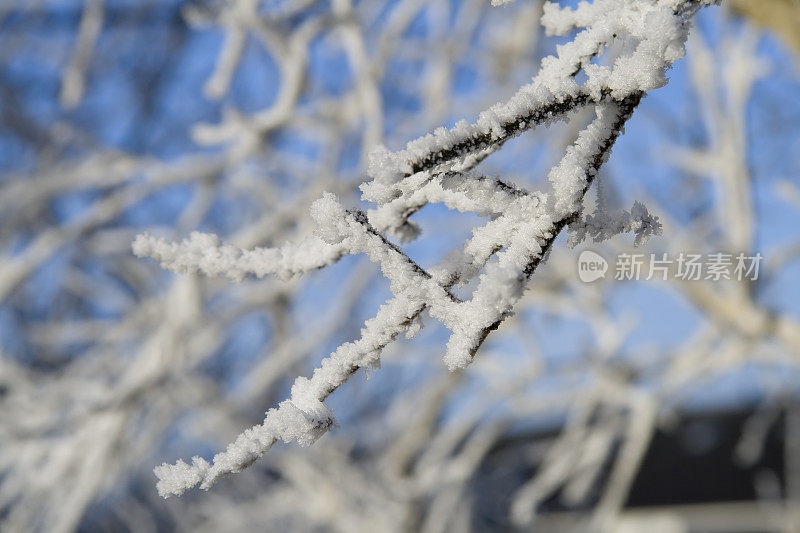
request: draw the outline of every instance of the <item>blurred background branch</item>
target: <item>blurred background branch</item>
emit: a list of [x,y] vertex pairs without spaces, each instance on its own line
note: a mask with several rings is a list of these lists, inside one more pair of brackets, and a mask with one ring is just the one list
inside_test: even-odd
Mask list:
[[[153,465],[196,453],[208,458],[287,395],[293,377],[308,374],[335,346],[357,337],[362,324],[390,294],[374,265],[354,257],[298,280],[246,279],[241,283],[172,274],[132,256],[130,244],[140,231],[178,241],[194,230],[217,233],[238,247],[275,246],[311,235],[308,206],[326,190],[357,206],[366,153],[379,141],[395,151],[414,138],[506,99],[538,72],[541,58],[563,42],[541,32],[542,2],[521,0],[491,9],[489,0],[273,1],[5,1],[0,5],[0,529],[9,531],[396,531],[541,530],[676,531],[797,531],[800,483],[797,403],[800,378],[800,193],[800,81],[797,68],[796,5],[785,0],[732,0],[744,19],[722,8],[701,13],[685,59],[670,72],[670,85],[647,96],[615,148],[584,210],[616,213],[640,200],[664,226],[663,235],[636,249],[631,235],[572,250],[558,242],[513,316],[489,337],[473,367],[451,374],[440,363],[447,332],[430,320],[414,339],[392,345],[368,381],[361,373],[329,399],[341,426],[310,448],[277,447],[234,480],[222,480],[213,491],[162,501],[154,489]],[[525,188],[541,188],[548,170],[591,117],[578,113],[569,124],[554,124],[510,141],[479,170]],[[693,252],[764,255],[757,280],[614,279],[614,257],[641,252],[643,274],[665,253],[673,258]],[[407,253],[427,269],[487,219],[428,206],[413,216],[424,235]],[[605,279],[583,284],[577,274],[579,254],[588,248],[610,261]]]

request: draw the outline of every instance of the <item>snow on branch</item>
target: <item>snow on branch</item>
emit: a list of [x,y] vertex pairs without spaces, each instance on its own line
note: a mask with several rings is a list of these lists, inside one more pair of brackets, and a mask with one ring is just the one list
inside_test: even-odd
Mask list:
[[145,233],[137,236],[133,244],[133,252],[138,257],[150,257],[160,261],[162,267],[177,273],[193,273],[200,272],[209,276],[226,276],[232,281],[241,281],[249,274],[253,274],[260,278],[272,273],[284,279],[331,264],[340,258],[344,250],[339,247],[330,245],[317,238],[310,238],[298,244],[288,243],[279,248],[258,248],[251,250],[244,250],[229,244],[223,244],[216,235],[192,232],[188,238],[179,243],[172,243]]
[[602,242],[622,233],[632,232],[636,235],[634,245],[638,246],[644,243],[651,235],[661,235],[662,227],[657,216],[652,215],[648,210],[645,205],[636,201],[630,211],[619,210],[612,212],[600,209],[593,213],[571,223],[569,227],[570,235],[568,246],[573,247],[582,242],[590,236],[594,242]]
[[[332,263],[345,254],[366,254],[391,282],[392,296],[365,325],[358,340],[343,344],[321,362],[310,378],[297,377],[289,398],[267,412],[264,422],[247,430],[210,462],[196,456],[190,465],[182,461],[155,468],[161,496],[177,495],[196,485],[207,490],[220,476],[243,470],[279,440],[310,444],[334,425],[332,414],[322,402],[361,368],[379,365],[380,351],[402,332],[414,333],[424,310],[452,330],[443,360],[450,370],[466,367],[490,333],[511,315],[529,280],[563,229],[570,224],[578,237],[606,238],[625,229],[637,232],[637,241],[658,230],[657,222],[639,203],[628,213],[610,215],[601,213],[582,218],[583,198],[644,93],[666,84],[666,70],[683,55],[689,19],[707,0],[599,0],[580,3],[575,10],[546,3],[544,23],[551,33],[564,33],[576,27],[584,28],[573,40],[559,47],[557,55],[543,59],[540,73],[509,100],[482,112],[475,123],[460,122],[450,130],[441,128],[393,153],[380,147],[371,155],[367,181],[361,187],[364,199],[378,205],[369,211],[347,210],[330,194],[326,194],[310,208],[317,234],[298,245],[248,251],[221,244],[216,237],[196,233],[177,245],[145,235],[134,242],[135,254],[159,259],[163,266],[177,272],[202,272],[238,280],[248,274],[289,276]],[[540,124],[564,118],[571,112],[591,104],[597,114],[548,174],[551,192],[528,192],[496,179],[476,174],[472,169],[510,138]],[[494,218],[474,231],[461,250],[452,251],[440,265],[426,271],[386,238],[387,232],[408,240],[417,236],[420,230],[408,219],[425,204],[435,201],[457,210],[493,214]],[[616,39],[631,44],[629,53],[604,66],[591,62]],[[453,286],[477,278],[478,284],[470,300],[461,302],[451,291]],[[579,85],[575,75],[583,69],[587,80]]]

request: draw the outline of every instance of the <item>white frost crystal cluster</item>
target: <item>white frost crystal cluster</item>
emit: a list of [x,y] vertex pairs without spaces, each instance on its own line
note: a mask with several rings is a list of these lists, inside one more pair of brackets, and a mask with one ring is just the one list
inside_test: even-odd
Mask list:
[[[134,253],[159,260],[162,266],[173,271],[223,275],[235,281],[250,275],[275,274],[285,279],[332,263],[345,254],[366,254],[391,282],[392,296],[364,326],[359,339],[343,344],[321,362],[310,378],[297,377],[289,398],[268,411],[263,423],[247,430],[210,462],[195,456],[190,464],[180,461],[155,468],[161,496],[178,495],[191,487],[209,488],[220,476],[244,470],[279,440],[311,444],[334,424],[333,415],[322,402],[359,369],[378,365],[381,350],[400,333],[415,333],[424,310],[452,331],[443,360],[451,370],[466,367],[488,335],[511,313],[532,275],[559,233],[570,225],[572,244],[590,236],[598,241],[624,231],[635,231],[637,242],[661,230],[657,220],[638,202],[630,212],[582,214],[585,194],[637,104],[646,92],[664,85],[670,64],[683,56],[690,18],[707,0],[598,0],[580,3],[575,9],[545,3],[543,22],[550,34],[564,34],[580,28],[572,41],[558,47],[557,54],[543,59],[540,73],[510,99],[483,111],[474,123],[460,122],[451,129],[441,129],[411,142],[397,153],[378,146],[369,160],[368,179],[361,187],[363,199],[377,205],[367,212],[345,209],[332,194],[326,194],[310,208],[317,230],[302,243],[246,251],[221,242],[216,236],[194,233],[181,243],[170,243],[145,234],[135,239]],[[503,181],[476,173],[473,168],[509,139],[539,125],[566,118],[571,111],[593,105],[597,115],[549,173],[550,192],[527,192]],[[461,250],[452,251],[440,265],[426,271],[387,239],[389,234],[407,241],[419,235],[419,229],[409,218],[424,205],[439,202],[458,211],[493,215],[487,223],[475,229]],[[627,51],[605,66],[595,61],[614,42],[621,42]],[[462,301],[450,289],[477,277],[478,285],[470,300]],[[587,76],[580,84],[575,76],[582,70]]]

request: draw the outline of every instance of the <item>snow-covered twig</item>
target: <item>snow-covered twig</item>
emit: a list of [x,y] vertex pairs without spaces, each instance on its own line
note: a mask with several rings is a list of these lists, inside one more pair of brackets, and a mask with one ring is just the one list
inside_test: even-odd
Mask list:
[[[144,236],[136,241],[136,254],[157,257],[165,266],[180,271],[201,271],[241,279],[246,273],[287,275],[328,264],[344,253],[364,253],[380,264],[394,295],[364,327],[360,340],[342,345],[322,362],[311,378],[296,378],[290,398],[268,412],[263,423],[244,432],[210,463],[201,458],[156,468],[159,493],[166,497],[196,485],[207,489],[222,475],[243,470],[279,440],[310,444],[333,425],[333,417],[323,401],[360,368],[377,365],[381,351],[426,309],[453,332],[444,359],[449,369],[464,368],[490,333],[508,317],[534,271],[541,264],[560,232],[581,215],[584,196],[643,94],[666,83],[666,69],[683,55],[689,17],[707,1],[685,0],[598,0],[593,3],[583,2],[574,10],[546,3],[544,22],[551,33],[565,33],[576,27],[586,27],[572,41],[560,47],[557,55],[543,59],[541,73],[509,100],[482,112],[475,123],[461,122],[450,130],[440,129],[409,144],[396,154],[380,147],[371,157],[368,182],[362,184],[363,198],[379,205],[367,214],[345,210],[331,194],[315,202],[311,212],[317,224],[317,240],[305,241],[311,247],[307,256],[294,246],[245,252],[198,234],[178,246]],[[510,138],[540,124],[565,117],[571,111],[594,104],[597,117],[581,134],[548,176],[552,192],[534,194],[470,173],[471,169]],[[408,239],[419,234],[408,220],[420,207],[437,200],[459,210],[495,213],[497,217],[475,231],[464,247],[427,273],[382,234],[387,231]],[[632,53],[615,58],[612,66],[602,66],[591,62],[616,39],[635,43]],[[449,288],[477,277],[480,281],[470,301],[459,301]],[[598,217],[583,223],[584,232],[603,236]],[[644,217],[637,212],[625,226],[643,231]],[[583,69],[588,79],[580,85],[575,75]]]
[[287,243],[279,249],[271,248],[258,248],[251,250],[244,250],[229,244],[222,244],[216,235],[193,232],[189,237],[180,243],[171,243],[163,239],[154,237],[146,233],[138,236],[133,245],[134,254],[140,257],[151,257],[161,261],[161,267],[177,273],[189,273],[200,272],[209,276],[225,275],[232,281],[242,281],[249,273],[261,277],[273,273],[283,279],[329,265],[339,259],[344,251],[341,246],[330,245],[318,238],[310,238],[298,244]]

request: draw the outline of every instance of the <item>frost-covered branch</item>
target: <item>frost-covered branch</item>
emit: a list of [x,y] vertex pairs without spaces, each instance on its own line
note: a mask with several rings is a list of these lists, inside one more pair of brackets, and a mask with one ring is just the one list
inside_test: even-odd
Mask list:
[[661,235],[662,228],[657,216],[651,215],[643,203],[636,201],[630,211],[620,210],[612,212],[600,209],[573,222],[569,228],[570,233],[569,246],[575,246],[590,237],[595,242],[602,242],[622,233],[633,232],[636,236],[634,243],[637,246],[645,242],[651,235]]
[[232,281],[242,281],[247,275],[252,274],[260,278],[272,273],[284,279],[329,265],[339,259],[344,251],[342,247],[329,244],[318,238],[310,238],[298,244],[287,243],[280,248],[256,248],[252,250],[245,250],[229,244],[222,244],[216,235],[193,232],[189,238],[179,243],[171,243],[161,238],[157,238],[145,233],[137,237],[133,245],[134,254],[139,257],[151,257],[160,261],[162,268],[184,274],[199,272],[209,276],[225,275]]
[[[369,181],[362,185],[363,198],[379,205],[367,214],[346,210],[331,196],[326,195],[312,206],[318,240],[307,241],[321,257],[303,254],[297,247],[243,251],[197,235],[179,245],[142,237],[135,244],[137,255],[152,255],[176,271],[201,271],[241,279],[246,273],[293,273],[327,264],[345,253],[366,253],[372,261],[379,262],[394,296],[366,323],[359,340],[339,346],[309,378],[296,378],[290,398],[268,412],[263,423],[246,431],[210,462],[196,456],[191,466],[183,462],[157,467],[159,493],[166,497],[196,485],[208,489],[221,475],[241,471],[279,440],[310,444],[333,425],[333,416],[323,401],[359,369],[378,365],[381,351],[426,309],[452,331],[444,359],[450,369],[467,367],[490,332],[510,316],[528,281],[566,225],[579,221],[586,192],[645,92],[666,84],[666,69],[683,55],[690,17],[704,2],[685,0],[652,0],[634,3],[623,0],[601,0],[580,4],[576,10],[546,4],[544,22],[550,32],[563,34],[575,27],[585,27],[554,56],[543,59],[541,72],[512,98],[481,113],[475,123],[460,122],[450,130],[440,129],[409,144],[396,154],[379,147],[370,158]],[[551,192],[531,194],[500,181],[472,174],[471,169],[510,138],[589,104],[595,105],[596,116],[549,174]],[[457,210],[496,214],[494,219],[477,229],[461,251],[449,255],[442,264],[426,272],[383,235],[387,231],[409,240],[419,234],[407,219],[423,206],[438,200]],[[591,219],[583,224],[583,231],[599,236],[629,226],[644,235],[649,219],[636,208],[627,221]],[[616,40],[633,43],[632,51],[605,67],[591,62]],[[479,281],[470,301],[461,301],[450,292],[452,285],[475,278]],[[588,79],[579,84],[575,75],[582,69]],[[606,230],[598,226],[602,221],[617,227]]]

